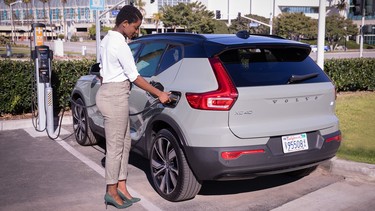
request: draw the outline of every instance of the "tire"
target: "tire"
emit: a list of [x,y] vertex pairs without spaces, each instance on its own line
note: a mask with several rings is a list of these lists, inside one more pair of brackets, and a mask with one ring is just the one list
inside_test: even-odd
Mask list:
[[88,118],[87,109],[83,106],[85,106],[84,103],[81,98],[77,98],[73,104],[72,102],[72,108],[73,126],[75,138],[78,144],[82,145],[83,146],[87,146],[94,145],[98,143],[98,139],[91,129],[88,122]]
[[153,140],[150,158],[150,164],[152,181],[154,187],[160,196],[169,201],[176,202],[190,199],[196,196],[201,188],[201,183],[197,181],[187,162],[183,152],[179,146],[177,139],[168,129],[163,129],[158,132]]
[[300,178],[307,176],[312,173],[312,172],[316,170],[317,166],[318,165],[307,168],[295,171],[290,172],[286,173],[290,176]]

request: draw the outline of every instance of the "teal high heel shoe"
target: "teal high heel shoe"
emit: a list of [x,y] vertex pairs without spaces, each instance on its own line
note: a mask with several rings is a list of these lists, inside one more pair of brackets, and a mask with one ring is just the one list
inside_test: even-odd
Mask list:
[[107,209],[107,205],[109,204],[114,206],[115,207],[119,209],[123,209],[128,207],[132,205],[132,202],[130,201],[123,201],[125,202],[121,205],[117,203],[113,197],[111,197],[107,192],[104,197],[104,200],[106,205],[106,209]]
[[135,203],[140,201],[142,199],[134,197],[130,199],[129,199],[119,190],[118,189],[118,194],[119,194],[123,201],[128,202]]

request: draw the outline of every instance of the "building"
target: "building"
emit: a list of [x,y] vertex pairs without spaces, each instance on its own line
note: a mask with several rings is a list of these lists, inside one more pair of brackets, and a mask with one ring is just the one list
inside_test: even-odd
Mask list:
[[[64,6],[60,0],[52,0],[44,4],[38,0],[32,0],[30,4],[20,3],[14,3],[11,8],[2,1],[0,3],[0,34],[10,36],[12,24],[16,39],[25,39],[30,28],[31,23],[36,22],[41,22],[46,24],[47,36],[54,37],[60,34],[71,35],[73,34],[82,37],[87,35],[88,28],[92,26],[95,22],[96,12],[90,9],[90,0],[68,0]],[[226,21],[230,24],[230,20],[236,19],[239,13],[243,15],[249,14],[253,14],[269,18],[275,17],[284,12],[301,12],[310,17],[317,19],[319,14],[319,4],[320,0],[142,0],[145,4],[141,11],[144,15],[144,21],[141,27],[149,33],[152,33],[157,27],[153,19],[153,14],[158,13],[163,5],[175,5],[179,3],[190,3],[196,1],[202,2],[207,8],[215,13],[218,19]],[[365,9],[365,42],[375,42],[373,39],[375,22],[375,0],[346,0],[346,8],[340,11],[335,5],[341,0],[325,0],[327,8],[327,14],[332,13],[339,13],[344,16],[353,20],[358,26],[362,25],[362,14],[358,13],[359,9]],[[114,10],[109,12],[102,18],[101,22],[108,26],[113,26],[117,12]],[[110,8],[122,0],[104,0],[106,9]],[[126,0],[120,6],[127,4],[132,0]],[[11,14],[13,14],[13,25],[11,19]]]

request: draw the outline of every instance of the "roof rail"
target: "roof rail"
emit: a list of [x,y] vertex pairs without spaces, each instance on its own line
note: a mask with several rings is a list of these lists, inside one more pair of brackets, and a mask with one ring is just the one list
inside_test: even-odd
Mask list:
[[163,37],[166,35],[168,35],[169,39],[171,36],[178,37],[187,37],[192,39],[201,40],[206,40],[206,37],[200,34],[189,33],[185,32],[169,32],[165,33],[160,33],[144,35],[144,36],[136,38],[138,39],[150,37],[153,37],[158,36],[162,38]]
[[285,39],[286,38],[276,35],[262,34],[249,34],[252,35],[259,36],[268,37],[281,39]]

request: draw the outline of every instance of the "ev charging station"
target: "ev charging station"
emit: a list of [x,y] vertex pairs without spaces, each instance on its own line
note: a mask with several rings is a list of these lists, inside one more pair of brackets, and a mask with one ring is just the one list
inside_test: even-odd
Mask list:
[[40,132],[46,130],[49,135],[54,133],[54,126],[53,103],[53,91],[51,85],[51,62],[53,58],[53,52],[48,46],[44,45],[44,33],[45,25],[40,23],[33,23],[32,26],[34,42],[34,50],[31,51],[31,55],[34,62],[35,68],[35,76],[37,92],[37,107],[38,113],[36,122],[35,129]]

